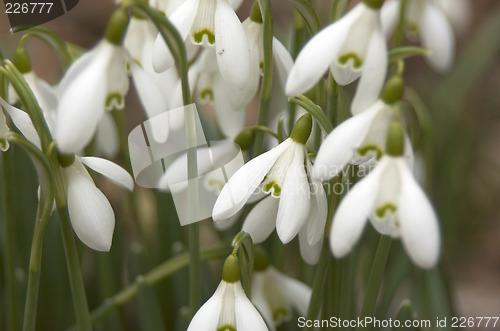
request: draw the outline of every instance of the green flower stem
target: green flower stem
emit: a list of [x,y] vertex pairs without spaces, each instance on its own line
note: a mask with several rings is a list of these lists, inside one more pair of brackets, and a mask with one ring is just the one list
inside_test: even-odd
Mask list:
[[368,281],[367,289],[364,301],[362,307],[360,316],[362,318],[373,315],[375,311],[375,307],[385,267],[388,257],[390,250],[392,239],[387,236],[381,235],[375,255]]
[[[259,107],[258,126],[267,126],[272,88],[272,74],[273,58],[272,53],[273,31],[273,19],[272,8],[269,0],[258,0],[261,11],[263,23],[263,47],[264,51],[263,70],[263,77],[261,91],[261,95]],[[256,132],[256,135],[253,152],[254,157],[260,154],[264,151],[264,134],[261,132]]]
[[70,222],[67,207],[57,207],[60,220],[60,225],[62,234],[66,260],[72,293],[78,327],[80,331],[91,331],[92,329],[90,317],[83,279],[80,268],[79,258],[72,228]]
[[[308,308],[307,317],[308,320],[312,320],[318,318],[320,312],[323,299],[327,271],[329,263],[330,256],[330,252],[328,243],[326,240],[323,245],[319,261],[316,270],[313,283],[312,293],[309,306]],[[313,330],[312,326],[311,328],[306,328],[306,330]]]
[[328,119],[321,108],[321,107],[316,104],[312,101],[306,97],[302,95],[298,95],[297,97],[292,97],[288,98],[288,101],[295,103],[302,107],[313,116],[316,120],[327,133],[331,132],[333,130],[333,126]]
[[404,43],[405,25],[405,21],[407,6],[408,1],[406,0],[400,0],[399,15],[398,25],[397,26],[394,34],[394,38],[393,47],[398,47],[403,45]]
[[[91,316],[92,324],[96,324],[101,321],[112,312],[116,309],[122,306],[134,298],[135,298],[141,285],[147,285],[152,286],[164,280],[188,266],[190,258],[189,253],[183,253],[168,260],[157,266],[144,275],[137,277],[134,282],[103,302],[99,307],[92,311]],[[201,252],[200,257],[201,261],[206,261],[214,259],[220,259],[228,256],[231,252],[231,247],[228,242],[224,242],[215,247]],[[76,327],[72,327],[71,330],[76,330]]]
[[327,117],[331,123],[335,126],[337,125],[336,121],[338,116],[338,85],[335,81],[330,71],[329,73],[327,91]]
[[4,265],[3,272],[5,279],[6,316],[7,330],[11,331],[20,330],[19,320],[18,303],[18,295],[16,289],[15,273],[16,265],[14,255],[16,251],[15,230],[15,222],[12,207],[14,206],[13,197],[13,187],[12,183],[13,175],[12,153],[13,153],[12,149],[1,153],[2,165],[1,169],[2,189],[0,196],[2,197],[3,212],[1,216],[3,228],[2,227],[3,247],[2,246]]

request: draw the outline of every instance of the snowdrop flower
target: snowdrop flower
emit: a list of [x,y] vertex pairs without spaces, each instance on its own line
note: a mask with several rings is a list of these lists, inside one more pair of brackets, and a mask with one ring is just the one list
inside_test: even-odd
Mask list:
[[133,179],[124,169],[112,162],[104,159],[93,157],[76,157],[74,163],[63,169],[67,186],[67,201],[69,214],[72,226],[79,239],[86,245],[91,248],[98,251],[109,251],[112,242],[115,220],[114,212],[109,202],[104,194],[95,186],[94,182],[85,168],[83,164],[97,172],[101,173],[115,183],[132,191],[133,187]]
[[443,12],[450,22],[455,30],[459,33],[462,33],[466,30],[470,23],[472,10],[471,4],[469,0],[434,0],[437,5]]
[[[450,69],[453,62],[455,47],[455,41],[450,23],[444,14],[436,4],[431,0],[409,0],[407,4],[405,23],[407,34],[411,39],[420,39],[423,46],[433,52],[426,58],[433,69],[439,72],[444,72]],[[395,28],[399,19],[399,14],[400,0],[391,0],[386,2],[381,11],[382,26],[386,35],[390,35]]]
[[[41,149],[41,144],[40,139],[36,130],[28,114],[20,109],[13,106],[8,103],[2,98],[0,96],[0,105],[4,108],[6,112],[9,116],[13,124],[17,127],[24,137],[40,149]],[[4,124],[5,122],[2,117],[5,119],[3,112],[0,116],[0,139],[3,137],[7,137],[9,130],[8,125],[2,125],[2,120]],[[8,140],[2,143],[8,149]]]
[[247,297],[242,287],[239,277],[239,269],[238,258],[232,255],[227,258],[223,268],[222,280],[214,294],[197,312],[188,326],[188,331],[213,331],[217,330],[226,331],[232,330],[245,331],[267,331],[268,329],[264,321],[259,313]]
[[[308,113],[300,119],[295,126],[289,138],[273,149],[251,160],[242,167],[231,177],[222,190],[215,204],[212,215],[215,222],[222,221],[236,214],[244,205],[256,190],[261,190],[270,195],[258,204],[247,218],[245,228],[256,242],[264,240],[272,231],[276,225],[278,235],[283,243],[289,243],[309,221],[311,205],[313,209],[320,199],[321,190],[311,191],[311,187],[305,167],[306,155],[306,149],[305,144],[311,132],[312,120]],[[315,217],[311,227],[310,242],[315,243],[321,239],[322,231],[317,231],[323,220],[317,221]]]
[[383,156],[375,169],[358,183],[354,187],[341,202],[333,220],[330,236],[330,245],[334,255],[339,258],[348,254],[359,239],[368,218],[378,232],[396,238],[401,237],[404,248],[416,265],[422,268],[431,268],[437,263],[440,247],[439,229],[437,217],[432,206],[413,176],[403,155],[404,149],[404,131],[399,123],[395,122],[391,124],[387,144],[387,155]]
[[[184,41],[190,36],[191,43],[208,47],[215,46],[219,70],[226,81],[240,88],[245,86],[250,74],[250,56],[248,40],[242,25],[228,0],[186,0],[168,18],[179,31]],[[162,72],[174,64],[173,58],[160,34],[157,39],[153,53],[153,66],[157,72]]]
[[315,85],[329,67],[336,82],[341,85],[346,85],[351,83],[361,76],[351,108],[354,115],[374,102],[378,97],[383,86],[387,67],[387,49],[385,40],[380,26],[379,9],[383,1],[377,0],[363,0],[341,19],[325,28],[310,40],[304,47],[299,54],[287,80],[286,89],[287,95],[292,96],[304,93]]
[[292,318],[292,307],[302,316],[306,316],[311,296],[312,290],[308,286],[301,282],[282,273],[270,265],[265,251],[260,247],[256,245],[255,252],[254,271],[252,275],[252,301],[273,331],[275,327]]
[[[400,100],[404,88],[402,80],[398,75],[390,79],[386,85],[382,97],[364,111],[348,119],[335,128],[325,139],[321,145],[316,158],[312,173],[313,178],[322,181],[326,181],[338,175],[347,163],[356,164],[360,164],[365,162],[374,157],[378,160],[385,154],[387,148],[385,148],[388,130],[390,125],[399,114],[399,110],[395,103]],[[409,138],[405,134],[405,150],[407,158],[411,165],[413,158],[413,152]]]
[[64,76],[59,87],[59,102],[57,114],[57,128],[55,136],[60,152],[68,154],[74,153],[83,149],[91,140],[95,132],[98,123],[104,113],[105,109],[124,108],[124,96],[128,90],[128,81],[126,67],[127,53],[121,44],[123,35],[128,23],[128,17],[125,11],[117,10],[111,19],[106,35],[106,39],[102,40],[96,47],[76,60]]

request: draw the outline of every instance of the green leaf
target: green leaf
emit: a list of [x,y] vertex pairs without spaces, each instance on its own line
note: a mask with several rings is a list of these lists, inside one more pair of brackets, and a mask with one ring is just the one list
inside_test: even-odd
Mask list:
[[290,0],[290,1],[300,14],[306,23],[308,29],[312,35],[319,31],[320,27],[320,23],[318,15],[311,4],[311,3],[305,0]]
[[251,237],[247,232],[242,231],[237,234],[233,240],[234,251],[238,251],[239,258],[240,264],[241,275],[241,279],[246,295],[251,299],[251,282],[253,269],[254,257],[254,249],[253,242]]

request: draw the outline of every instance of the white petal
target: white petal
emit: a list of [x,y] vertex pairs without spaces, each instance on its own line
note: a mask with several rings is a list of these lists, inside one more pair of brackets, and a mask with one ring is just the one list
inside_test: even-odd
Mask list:
[[268,329],[263,319],[259,313],[246,296],[244,292],[240,282],[234,283],[235,297],[235,304],[236,326],[237,331],[267,331]]
[[[197,13],[199,2],[201,0],[187,0],[182,3],[169,17],[170,22],[177,28],[181,36],[182,40],[186,40],[188,36]],[[152,59],[153,67],[156,72],[162,72],[170,68],[175,63],[172,55],[161,35],[162,34],[158,34],[154,47],[152,55]]]
[[274,63],[278,73],[282,87],[285,88],[287,81],[288,76],[294,64],[293,59],[290,54],[286,48],[277,38],[273,37],[273,53]]
[[351,107],[352,114],[357,114],[363,111],[375,102],[379,97],[383,87],[386,75],[388,58],[387,57],[387,48],[385,39],[380,30],[376,29],[370,39],[364,65],[363,63],[362,75],[357,87]]
[[356,148],[360,146],[368,132],[374,119],[383,108],[383,102],[380,101],[374,104],[364,112],[354,116],[343,122],[332,131],[326,138],[321,145],[317,155],[315,161],[312,171],[312,175],[313,179],[323,181],[328,180],[338,175],[344,167],[353,157]]
[[116,125],[110,112],[105,112],[103,116],[98,124],[96,134],[96,147],[97,151],[107,158],[114,158],[118,154],[119,150],[119,140],[118,131]]
[[290,144],[292,140],[286,140],[273,149],[251,160],[238,170],[229,180],[223,188],[214,206],[212,218],[216,221],[228,218],[235,214],[239,210],[240,210],[255,190],[260,184],[270,169],[281,154]]
[[441,9],[446,16],[450,21],[454,29],[459,33],[463,33],[470,26],[473,11],[469,0],[435,0],[435,2]]
[[226,282],[222,281],[219,285],[217,289],[211,298],[204,303],[204,304],[196,313],[189,325],[187,331],[214,330],[216,330],[222,305],[222,301],[224,292],[226,286]]
[[80,157],[81,162],[93,170],[109,178],[112,182],[129,190],[132,191],[134,186],[134,181],[130,174],[124,169],[118,165],[108,160],[96,157]]
[[434,267],[438,260],[440,248],[440,239],[438,221],[435,211],[427,198],[413,177],[404,160],[400,159],[398,165],[400,169],[401,179],[401,192],[397,211],[401,225],[402,241],[405,249],[412,259],[419,267],[427,269]]
[[217,60],[220,72],[224,79],[242,89],[246,84],[250,74],[250,50],[247,37],[242,25],[234,11],[226,0],[217,0],[217,4],[215,16],[215,39],[217,56]]
[[305,262],[309,264],[314,265],[318,263],[323,243],[325,237],[321,237],[319,241],[316,244],[312,245],[309,244],[307,236],[307,228],[304,226],[299,233],[299,244],[300,252],[301,256]]
[[56,134],[55,136],[59,150],[63,153],[75,153],[83,149],[91,140],[95,132],[99,120],[104,112],[105,102],[107,95],[107,70],[108,64],[112,55],[112,51],[105,42],[101,42],[88,56],[83,56],[75,61],[63,78],[59,88],[59,102],[57,116]]
[[233,138],[237,136],[240,131],[245,127],[246,111],[244,108],[239,109],[233,107],[229,101],[230,97],[230,90],[224,85],[224,81],[220,75],[217,75],[217,77],[214,81],[213,86],[214,100],[218,123],[221,130],[226,137]]
[[304,164],[305,152],[305,146],[294,142],[296,144],[294,158],[288,170],[284,181],[282,187],[278,212],[276,223],[276,227],[279,238],[285,244],[289,242],[296,236],[307,220],[310,209],[310,193],[309,184],[305,170]]
[[399,19],[400,1],[391,0],[386,1],[381,9],[380,14],[381,28],[387,40],[394,30],[397,24]]
[[41,145],[39,137],[37,132],[28,114],[25,112],[9,104],[3,99],[0,96],[0,102],[1,106],[5,109],[12,121],[19,130],[23,135],[23,136],[40,149],[41,149]]
[[254,243],[257,244],[262,242],[267,239],[274,229],[276,224],[276,219],[278,211],[279,200],[270,195],[269,195],[254,206],[254,207],[250,212],[243,223],[242,230],[250,234]]
[[428,57],[429,63],[436,71],[443,72],[448,71],[454,60],[455,42],[452,29],[447,19],[441,11],[432,3],[428,1],[425,6],[420,26],[422,43],[424,47],[430,49],[433,53]]
[[266,298],[266,290],[265,286],[267,281],[267,274],[269,266],[267,270],[261,271],[254,271],[252,275],[252,302],[262,316],[266,323],[271,329],[273,331],[275,330],[273,315],[272,310]]
[[109,251],[111,246],[115,222],[114,212],[109,202],[102,192],[83,174],[78,171],[74,165],[64,169],[67,179],[67,197],[69,214],[73,228],[78,237],[84,244],[93,249],[99,251]]
[[306,226],[307,230],[307,238],[309,245],[315,245],[323,237],[324,233],[328,210],[328,206],[327,201],[326,194],[322,184],[319,182],[314,182],[311,186],[311,209],[310,214],[307,220]]
[[339,50],[347,37],[347,33],[352,23],[358,17],[361,6],[357,6],[341,19],[325,28],[312,38],[299,53],[294,65],[291,70],[287,80],[285,92],[289,96],[294,96],[305,92],[312,88],[326,71],[332,60],[336,58]]
[[384,156],[378,166],[366,177],[355,185],[348,193],[341,202],[334,217],[330,235],[330,246],[335,257],[340,258],[348,254],[359,239],[370,214],[374,209],[381,177],[389,160]]
[[299,281],[284,274],[280,273],[276,270],[275,272],[279,275],[280,284],[283,288],[283,292],[287,297],[289,301],[301,316],[306,316],[312,292],[311,288],[305,284]]

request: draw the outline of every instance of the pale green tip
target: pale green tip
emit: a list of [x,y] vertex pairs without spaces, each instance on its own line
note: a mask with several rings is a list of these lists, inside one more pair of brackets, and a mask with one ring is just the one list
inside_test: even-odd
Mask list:
[[263,23],[262,17],[259,4],[258,5],[258,1],[255,1],[252,6],[250,16],[249,16],[252,21],[258,23]]
[[75,155],[73,154],[64,154],[58,153],[57,155],[60,165],[64,168],[66,168],[70,166],[74,163],[75,159]]
[[249,128],[246,128],[239,133],[234,140],[234,142],[240,146],[241,150],[248,150],[252,144],[254,140],[255,136],[255,131]]
[[395,121],[391,123],[388,131],[386,147],[386,151],[388,155],[396,157],[404,155],[404,149],[405,133],[403,127],[399,121]]
[[239,258],[234,255],[230,255],[226,260],[224,263],[223,267],[222,278],[225,282],[230,283],[234,283],[240,280],[239,269]]
[[31,62],[29,55],[25,48],[21,46],[19,46],[15,52],[13,59],[13,62],[15,66],[19,71],[21,74],[25,74],[31,72],[32,69]]
[[311,133],[312,127],[312,118],[310,114],[305,114],[298,119],[291,133],[290,138],[296,142],[298,143],[305,144],[307,141]]
[[112,15],[107,27],[106,34],[106,39],[111,43],[117,45],[121,45],[127,29],[129,22],[129,16],[125,9],[118,9]]
[[375,9],[380,9],[382,6],[384,2],[384,0],[363,0],[363,3],[368,6]]
[[399,74],[390,78],[386,83],[383,90],[382,95],[382,100],[387,104],[392,104],[398,101],[402,98],[404,91],[404,83],[402,78]]
[[254,247],[254,270],[257,271],[263,271],[267,269],[269,265],[269,261],[268,256],[266,251],[263,247],[258,245]]

